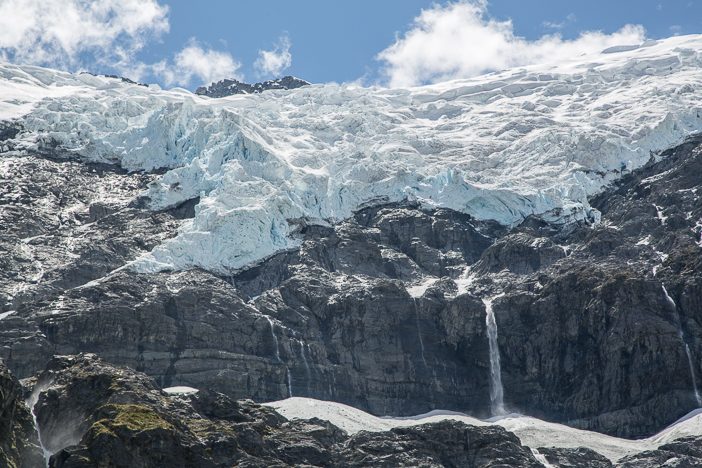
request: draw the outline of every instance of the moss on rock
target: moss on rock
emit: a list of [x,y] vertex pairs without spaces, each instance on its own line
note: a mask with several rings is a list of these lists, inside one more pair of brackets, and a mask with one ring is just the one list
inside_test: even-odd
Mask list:
[[90,430],[96,431],[96,435],[101,434],[114,435],[116,431],[123,430],[134,432],[151,431],[159,429],[169,431],[175,430],[172,424],[165,420],[156,412],[147,406],[138,404],[109,404],[100,409],[112,416],[110,417],[101,419],[94,423]]

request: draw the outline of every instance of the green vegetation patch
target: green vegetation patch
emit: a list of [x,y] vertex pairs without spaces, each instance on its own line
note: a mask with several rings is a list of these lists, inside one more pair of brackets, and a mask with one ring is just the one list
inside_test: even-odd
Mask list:
[[103,407],[102,410],[108,413],[113,413],[114,417],[101,419],[92,425],[91,430],[97,434],[105,433],[114,436],[114,432],[118,430],[126,430],[134,432],[150,431],[160,429],[171,431],[175,430],[172,424],[165,420],[157,413],[150,408],[144,405],[134,404],[111,404]]

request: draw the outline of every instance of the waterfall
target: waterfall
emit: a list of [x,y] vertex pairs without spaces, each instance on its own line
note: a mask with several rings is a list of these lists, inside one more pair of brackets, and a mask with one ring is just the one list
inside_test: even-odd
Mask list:
[[266,315],[265,317],[268,322],[270,326],[271,335],[275,346],[275,356],[277,361],[280,362],[281,360],[280,355],[279,342],[277,337],[275,333],[275,328],[274,323],[270,317]]
[[[685,340],[681,322],[678,313],[678,327],[679,325],[678,334],[684,346],[687,358],[690,375],[692,381],[694,394],[699,407],[702,407],[702,396],[699,391],[697,384],[697,380],[693,362],[689,345]],[[665,297],[670,306],[677,312],[677,306],[675,302],[669,294],[664,284],[662,284],[662,289]]]
[[696,401],[699,407],[702,407],[702,397],[699,392],[696,380],[696,376],[689,346],[686,342],[685,344],[685,349],[692,381],[693,383],[693,388]]
[[546,457],[542,454],[536,449],[534,448],[530,448],[531,451],[535,459],[539,462],[546,468],[556,468],[552,464],[547,461]]
[[307,357],[305,351],[305,343],[301,340],[299,340],[299,343],[301,351],[301,357],[303,361],[305,367],[307,379],[307,390],[308,396],[310,396],[310,392],[311,372]]
[[[275,357],[278,362],[282,362],[280,355],[280,347],[278,338],[275,332],[275,325],[272,319],[268,316],[264,315],[270,326],[270,330],[272,338],[275,348]],[[287,391],[288,397],[292,397],[292,381],[289,366],[286,365],[286,375]]]
[[416,324],[418,339],[420,347],[422,361],[425,367],[428,367],[425,357],[425,350],[423,341],[420,321],[416,298],[413,298],[414,307]]
[[29,407],[33,419],[33,423],[36,430],[40,446],[42,450],[46,468],[49,468],[49,461],[52,454],[43,444],[39,425],[36,414],[36,406],[38,402],[40,393],[48,387],[48,384],[40,385],[37,384],[33,390],[30,396],[26,401],[27,406]]
[[493,301],[498,297],[502,296],[502,294],[491,298],[483,299],[486,310],[486,324],[488,336],[490,361],[490,378],[491,376],[490,389],[491,410],[492,416],[502,415],[506,414],[504,403],[504,391],[501,376],[501,369],[498,342],[498,335],[497,326],[492,305]]

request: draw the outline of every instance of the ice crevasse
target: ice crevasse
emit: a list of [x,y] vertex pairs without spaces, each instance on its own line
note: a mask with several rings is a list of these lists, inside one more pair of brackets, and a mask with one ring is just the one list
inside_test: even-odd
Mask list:
[[215,99],[197,96],[181,89],[167,90],[129,84],[115,79],[0,63],[0,121],[18,122],[21,131],[9,147],[14,151],[52,151],[96,162],[117,164],[128,170],[165,170],[146,192],[152,209],[164,209],[199,196],[195,217],[183,223],[179,233],[130,265],[142,273],[196,267],[224,273],[236,270],[298,243],[293,220],[330,224],[346,218],[363,205],[412,199],[428,206],[445,207],[512,226],[533,213],[556,223],[599,218],[586,199],[626,173],[702,129],[702,36],[684,36],[572,58],[569,62],[522,67],[469,79],[404,89],[328,84]]

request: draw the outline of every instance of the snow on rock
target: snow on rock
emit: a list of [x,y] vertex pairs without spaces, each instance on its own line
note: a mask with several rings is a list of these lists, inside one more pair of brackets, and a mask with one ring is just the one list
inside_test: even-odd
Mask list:
[[409,295],[414,299],[422,297],[428,289],[438,281],[439,281],[439,278],[433,277],[428,277],[423,280],[419,283],[407,287],[406,289]]
[[702,36],[683,36],[633,47],[625,46],[556,65],[535,65],[469,79],[407,89],[364,88],[350,85],[314,85],[287,91],[209,99],[188,92],[132,85],[112,78],[68,74],[32,67],[0,66],[0,119],[17,119],[24,130],[12,147],[22,149],[54,148],[89,160],[119,164],[130,170],[168,169],[147,191],[156,210],[200,196],[195,218],[185,223],[178,234],[135,262],[133,267],[144,272],[197,266],[220,272],[235,270],[280,250],[298,245],[288,220],[306,218],[309,222],[332,223],[350,216],[355,209],[372,202],[416,199],[427,205],[450,208],[510,225],[533,213],[560,223],[578,219],[598,220],[598,213],[587,204],[587,198],[624,173],[646,163],[654,152],[672,147],[690,134],[702,130]]
[[175,386],[173,387],[164,388],[162,392],[173,395],[192,394],[197,393],[199,390],[195,388],[186,386]]
[[702,410],[695,410],[658,434],[645,439],[632,440],[614,437],[599,433],[572,428],[564,425],[544,421],[531,417],[513,414],[485,421],[460,413],[449,411],[435,411],[414,417],[400,418],[380,418],[344,404],[298,397],[264,404],[273,408],[288,419],[307,419],[315,417],[328,421],[351,434],[361,431],[378,432],[400,427],[437,422],[448,419],[461,421],[473,426],[499,425],[518,436],[523,444],[532,448],[547,447],[570,448],[587,447],[615,461],[624,456],[654,449],[681,437],[702,435]]

